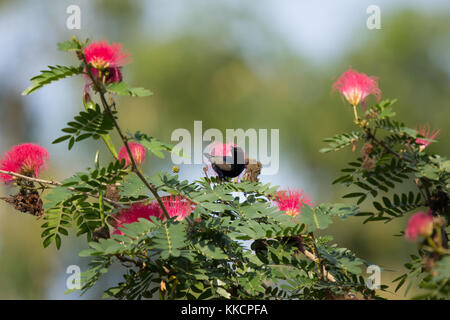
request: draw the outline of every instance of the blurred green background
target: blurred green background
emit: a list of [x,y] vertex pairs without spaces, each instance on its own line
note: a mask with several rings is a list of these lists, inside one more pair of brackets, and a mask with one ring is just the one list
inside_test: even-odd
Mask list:
[[[350,66],[365,73],[378,76],[383,98],[399,98],[395,108],[400,119],[412,127],[428,122],[432,126],[441,128],[439,142],[426,149],[449,157],[450,89],[450,3],[446,1],[376,1],[381,10],[381,30],[369,30],[366,26],[367,8],[373,1],[350,0],[342,1],[235,1],[165,0],[141,1],[24,1],[0,0],[0,29],[2,40],[0,52],[0,150],[5,151],[15,144],[36,141],[51,152],[51,162],[43,176],[60,180],[92,163],[95,150],[106,151],[100,143],[82,142],[69,152],[64,144],[50,145],[60,134],[60,130],[81,108],[82,79],[66,79],[25,97],[19,95],[29,84],[29,79],[50,64],[76,64],[76,58],[56,50],[56,42],[67,40],[74,34],[78,37],[122,42],[134,61],[123,70],[126,81],[132,85],[149,88],[155,93],[153,97],[140,99],[119,98],[120,122],[124,128],[146,132],[168,142],[174,128],[186,128],[192,132],[194,120],[203,120],[203,128],[280,129],[280,170],[276,176],[263,176],[261,180],[285,187],[304,189],[316,203],[338,201],[348,190],[329,184],[338,175],[340,168],[355,155],[348,149],[332,154],[319,154],[323,138],[353,129],[352,111],[331,88],[333,81]],[[83,269],[87,262],[76,255],[85,245],[83,240],[72,237],[64,242],[59,252],[53,246],[43,250],[40,238],[40,222],[28,215],[16,212],[4,203],[0,203],[0,299],[77,299],[77,294],[64,295],[67,265],[76,264]],[[404,229],[408,220],[402,219],[386,224],[380,223],[362,224],[360,217],[334,223],[325,233],[334,235],[334,241],[383,268],[382,283],[390,285],[391,280],[400,275],[408,255],[415,252],[415,245],[393,235]],[[66,29],[66,8],[73,3],[79,5],[81,10],[81,30]],[[116,268],[84,298],[100,298],[103,289],[119,280]],[[145,169],[148,174],[160,169],[170,169],[172,163],[150,157]],[[181,178],[195,179],[202,175],[201,166],[181,166]],[[405,299],[402,291],[383,295],[395,299]],[[8,188],[0,187],[0,195],[8,194]]]

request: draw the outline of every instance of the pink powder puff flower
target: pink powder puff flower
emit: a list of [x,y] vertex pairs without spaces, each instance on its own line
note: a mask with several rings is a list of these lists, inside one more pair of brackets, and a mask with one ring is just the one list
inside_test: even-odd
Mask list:
[[312,200],[308,196],[304,194],[303,190],[300,191],[296,190],[282,190],[277,192],[274,200],[280,211],[285,211],[287,216],[288,215],[293,217],[301,213],[301,209],[304,205],[308,205],[308,206],[312,205]]
[[433,217],[429,209],[427,213],[421,212],[416,213],[409,219],[407,228],[405,232],[405,238],[410,241],[414,241],[420,236],[430,236],[433,231]]
[[95,69],[99,70],[103,70],[107,68],[115,68],[120,67],[129,62],[128,61],[129,54],[122,52],[122,45],[119,43],[112,43],[110,46],[107,41],[103,40],[104,41],[93,42],[86,47],[83,51],[87,63],[92,65]]
[[113,234],[123,235],[124,233],[118,229],[119,227],[126,228],[125,225],[130,224],[135,222],[139,222],[139,218],[151,220],[151,217],[156,217],[160,219],[162,218],[160,214],[160,209],[158,204],[152,203],[149,204],[135,203],[128,208],[124,209],[117,213],[112,216],[113,220],[112,225],[114,228]]
[[[87,63],[92,66],[91,70],[92,76],[97,80],[101,71],[104,78],[104,83],[108,84],[122,81],[122,74],[121,70],[122,66],[129,62],[129,54],[122,52],[122,45],[119,43],[108,44],[106,40],[95,42],[88,45],[83,51]],[[85,91],[86,91],[90,84],[89,76],[86,75],[87,79]]]
[[[418,130],[418,133],[427,139],[431,139],[432,140],[439,135],[441,129],[437,129],[433,132],[432,133],[429,124],[427,124],[423,126]],[[420,145],[419,149],[421,153],[431,142],[422,138],[421,138],[417,138],[415,143]]]
[[235,145],[231,143],[221,144],[223,143],[214,143],[210,146],[211,148],[211,153],[209,153],[213,156],[232,156],[232,149]]
[[[140,165],[144,163],[146,158],[146,151],[145,147],[138,143],[134,142],[128,142],[128,145],[132,154],[134,159],[135,159],[136,165]],[[124,144],[120,150],[118,156],[119,161],[120,161],[125,158],[125,167],[128,167],[132,163],[126,148]]]
[[[12,147],[3,157],[0,161],[0,168],[1,170],[13,172],[31,177],[38,178],[41,170],[45,168],[45,163],[49,158],[49,154],[46,149],[38,145],[31,143],[26,143]],[[6,184],[14,180],[13,176],[0,173],[0,180]]]
[[[182,196],[167,196],[161,198],[162,202],[170,217],[178,217],[174,220],[181,221],[191,214],[195,207],[194,203],[188,199]],[[162,219],[165,219],[164,213],[163,213],[161,208],[159,206],[161,213]]]
[[[123,235],[123,232],[118,229],[119,227],[126,228],[124,225],[138,222],[140,217],[151,221],[151,217],[155,217],[161,220],[166,219],[162,209],[157,201],[155,200],[150,203],[151,204],[136,203],[125,209],[113,215],[113,222],[111,223],[114,228],[113,234]],[[194,209],[194,204],[189,200],[181,196],[166,196],[160,198],[170,217],[178,217],[174,220],[179,221],[184,220],[187,216],[191,214]]]
[[355,70],[349,69],[340,76],[336,82],[332,86],[333,90],[338,90],[347,100],[352,106],[356,106],[360,104],[365,102],[368,96],[372,94],[376,96],[378,102],[381,97],[381,91],[378,86],[378,78],[371,76],[370,77],[363,73],[359,73]]

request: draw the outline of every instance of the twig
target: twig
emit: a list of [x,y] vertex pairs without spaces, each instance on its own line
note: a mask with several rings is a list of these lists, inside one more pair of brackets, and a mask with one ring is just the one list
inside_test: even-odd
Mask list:
[[[60,186],[64,185],[61,182],[52,180],[47,180],[35,178],[27,176],[13,172],[10,171],[0,170],[0,173],[9,175],[18,178],[33,182],[36,182],[42,185]],[[105,197],[103,197],[103,201],[107,202],[116,207],[125,207],[121,203],[117,202]],[[98,198],[99,198],[99,196],[91,193],[85,192],[83,192],[83,194],[91,197]],[[79,192],[74,188],[69,186],[66,188],[72,191]]]
[[414,162],[409,159],[405,158],[400,154],[395,151],[391,148],[383,141],[379,140],[371,133],[370,129],[367,129],[366,132],[368,136],[368,138],[372,140],[384,148],[385,150],[394,155],[398,158],[407,162],[412,163]]
[[[317,263],[319,263],[319,260],[317,256],[313,253],[305,249],[303,249],[302,252],[307,258]],[[323,271],[323,275],[330,281],[336,283],[337,281],[334,276],[330,273],[324,268]]]
[[[401,160],[411,163],[415,163],[415,162],[402,156],[402,155],[398,153],[391,148],[383,141],[377,139],[374,134],[371,133],[370,129],[367,129],[366,132],[368,136],[368,138],[375,142],[381,146],[388,152],[392,154]],[[427,202],[427,204],[430,204],[431,196],[426,179],[422,177],[423,178],[419,178],[425,191],[425,197],[419,185],[415,180],[415,182],[417,186]],[[418,171],[416,169],[412,168],[414,171]]]
[[146,266],[145,262],[138,261],[128,258],[121,254],[117,254],[115,255],[118,259],[119,260],[124,263],[128,262],[133,264],[138,267],[142,269],[144,269]]
[[313,243],[313,246],[316,257],[317,257],[318,265],[322,280],[324,278],[325,270],[324,266],[323,266],[319,251],[316,244],[315,238],[313,233],[312,232],[309,234]]
[[151,192],[157,200],[163,212],[167,219],[171,219],[159,195],[155,186],[147,181],[147,180],[140,171],[137,165],[128,143],[128,138],[125,137],[114,116],[109,105],[106,100],[105,95],[106,90],[104,86],[100,86],[94,77],[83,53],[79,52],[86,68],[87,73],[100,96],[101,102],[105,110],[109,114],[118,133],[126,148],[128,154],[130,158],[132,166],[132,170],[140,179]]

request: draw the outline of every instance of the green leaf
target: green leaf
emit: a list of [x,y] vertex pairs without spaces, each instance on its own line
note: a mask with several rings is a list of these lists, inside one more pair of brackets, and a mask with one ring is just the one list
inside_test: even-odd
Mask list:
[[447,280],[447,282],[450,278],[450,256],[448,255],[444,257],[441,260],[436,263],[436,267],[434,269],[435,273],[436,271],[436,275],[433,279],[434,282],[438,282],[443,280]]
[[81,46],[76,41],[72,40],[68,40],[66,41],[57,43],[58,50],[63,51],[71,51],[80,50],[81,48]]
[[156,156],[160,158],[164,158],[164,154],[163,151],[174,152],[180,156],[183,156],[181,150],[174,149],[174,145],[162,142],[155,138],[149,136],[144,133],[137,131],[134,136],[130,135],[131,138],[142,145]]
[[149,96],[153,94],[151,91],[143,88],[130,88],[129,85],[124,82],[119,82],[115,83],[107,84],[106,88],[109,92],[120,95],[140,97]]
[[61,137],[60,137],[56,139],[52,142],[52,144],[56,144],[62,142],[71,138],[71,135],[66,135]]
[[[69,151],[74,146],[75,142],[79,142],[88,138],[93,137],[94,139],[108,134],[114,127],[113,120],[109,112],[103,112],[97,103],[94,108],[88,109],[79,113],[78,115],[74,117],[74,121],[67,122],[68,127],[62,129],[62,131],[69,134],[56,139],[53,143],[59,143],[69,139]],[[113,117],[117,113],[113,110]]]
[[33,92],[50,83],[68,77],[76,75],[83,73],[83,69],[81,65],[77,67],[73,66],[68,67],[56,65],[57,66],[49,66],[49,70],[42,70],[40,75],[31,78],[32,85],[23,91],[21,95],[28,95]]
[[306,205],[302,208],[302,212],[294,218],[294,221],[297,222],[308,225],[308,232],[312,232],[318,229],[322,230],[327,228],[332,222],[332,218],[321,211],[317,210],[313,210],[313,209]]
[[160,227],[157,232],[155,232],[153,240],[155,249],[161,250],[161,258],[166,259],[170,257],[177,257],[181,255],[180,249],[186,246],[186,233],[185,224],[178,222],[164,222],[160,223]]
[[138,87],[136,88],[131,88],[129,89],[129,93],[131,96],[140,97],[150,96],[154,94],[149,90],[144,88]]
[[214,243],[209,243],[209,244],[205,241],[201,241],[198,243],[193,244],[196,249],[203,255],[209,258],[214,259],[223,260],[228,258],[228,257],[220,247],[216,247]]
[[339,134],[329,138],[323,140],[324,142],[328,142],[328,146],[329,147],[320,149],[319,152],[324,153],[335,151],[339,150],[357,141],[363,137],[364,135],[363,133],[355,131],[354,131],[350,133]]
[[134,174],[129,174],[125,179],[122,185],[121,190],[121,195],[127,197],[137,198],[141,195],[147,195],[148,191],[147,187],[145,185],[142,181],[138,176]]

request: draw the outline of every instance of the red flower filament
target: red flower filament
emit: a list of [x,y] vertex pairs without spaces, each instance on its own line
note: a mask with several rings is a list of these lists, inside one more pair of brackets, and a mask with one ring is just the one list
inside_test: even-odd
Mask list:
[[281,190],[283,191],[278,191],[275,198],[275,202],[278,207],[280,211],[285,211],[287,215],[293,216],[293,217],[301,213],[301,208],[305,205],[311,205],[312,201],[309,197],[305,195],[303,191],[293,190]]
[[[0,169],[36,178],[38,178],[41,170],[45,168],[45,162],[48,161],[49,157],[48,151],[44,148],[38,145],[31,143],[26,143],[12,147],[3,157],[0,161]],[[1,173],[0,178],[4,183],[8,183],[15,179],[13,176]]]

